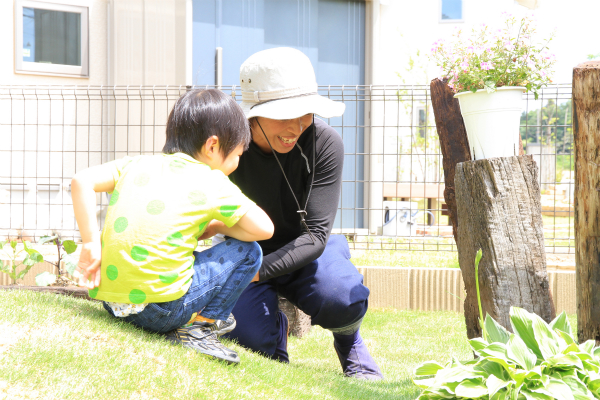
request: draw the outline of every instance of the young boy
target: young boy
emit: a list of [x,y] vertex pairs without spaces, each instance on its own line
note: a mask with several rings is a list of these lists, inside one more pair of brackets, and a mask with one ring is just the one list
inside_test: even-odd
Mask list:
[[[187,93],[178,100],[169,116],[163,154],[127,157],[85,170],[76,174],[72,181],[72,195],[75,214],[83,243],[77,270],[82,275],[81,284],[88,288],[90,297],[104,301],[104,306],[111,315],[151,331],[167,334],[167,339],[213,357],[232,363],[239,362],[238,354],[219,342],[215,331],[227,332],[217,321],[226,321],[230,331],[234,325],[230,313],[243,290],[253,281],[258,280],[258,270],[262,261],[262,251],[255,241],[269,239],[273,233],[273,224],[267,215],[226,178],[237,167],[240,155],[248,146],[251,139],[248,123],[240,107],[232,98],[217,90],[195,90]],[[112,192],[103,230],[100,234],[96,218],[96,192]],[[210,236],[219,233],[231,237],[227,241],[200,253],[194,251],[199,240]]]

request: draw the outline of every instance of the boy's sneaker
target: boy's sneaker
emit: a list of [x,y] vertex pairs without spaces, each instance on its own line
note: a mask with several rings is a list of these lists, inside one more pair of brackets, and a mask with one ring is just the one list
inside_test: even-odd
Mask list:
[[[213,323],[208,325],[213,332],[218,336],[221,336],[227,333],[232,331],[236,326],[236,321],[233,314],[230,314],[228,318],[225,321],[221,320],[217,320]],[[197,321],[192,324],[194,325],[203,323],[205,322],[197,322]]]
[[215,333],[211,327],[212,324],[204,322],[195,322],[192,326],[179,328],[167,333],[166,337],[172,344],[181,344],[185,347],[192,349],[198,352],[226,362],[230,364],[236,364],[240,362],[240,358],[236,352],[224,346],[218,339]]

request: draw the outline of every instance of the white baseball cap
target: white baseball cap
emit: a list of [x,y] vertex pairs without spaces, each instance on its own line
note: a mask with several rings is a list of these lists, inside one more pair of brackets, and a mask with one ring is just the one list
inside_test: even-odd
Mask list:
[[248,119],[256,116],[279,120],[296,118],[313,113],[325,118],[339,117],[345,112],[345,104],[333,101],[318,94],[318,88],[313,67],[308,57],[300,51],[292,48],[281,47],[264,50],[254,54],[245,61],[240,68],[240,82],[242,93],[242,100],[241,107]]

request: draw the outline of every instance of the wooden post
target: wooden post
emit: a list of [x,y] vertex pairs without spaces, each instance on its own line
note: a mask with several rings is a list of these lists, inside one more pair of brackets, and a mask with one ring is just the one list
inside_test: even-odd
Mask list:
[[288,334],[300,338],[309,333],[311,329],[311,318],[295,306],[284,297],[279,297],[278,301],[279,305],[279,309],[287,316],[289,324],[289,329]]
[[470,339],[481,335],[478,319],[477,297],[475,283],[474,262],[477,251],[482,248],[483,257],[479,265],[479,284],[484,315],[488,314],[510,331],[509,306],[518,306],[535,313],[548,322],[556,316],[550,292],[547,273],[539,187],[537,180],[537,166],[531,156],[515,156],[463,162],[457,165],[455,178],[459,240],[457,244],[460,264],[467,294],[465,305],[465,315],[467,322],[467,334]]
[[574,68],[572,93],[573,105],[573,128],[575,147],[575,198],[574,202],[575,216],[574,225],[575,237],[578,339],[580,343],[590,339],[600,342],[600,152],[600,61],[582,63]]
[[458,100],[454,98],[454,94],[446,83],[436,78],[430,84],[431,100],[435,118],[436,126],[443,158],[443,165],[445,182],[444,197],[448,210],[449,218],[453,228],[454,241],[458,241],[456,205],[454,180],[456,163],[472,160],[467,136]]

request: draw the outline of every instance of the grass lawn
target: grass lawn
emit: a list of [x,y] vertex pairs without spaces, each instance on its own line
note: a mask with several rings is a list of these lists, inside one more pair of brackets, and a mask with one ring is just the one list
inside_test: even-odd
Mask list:
[[242,361],[239,366],[228,366],[205,358],[181,347],[168,345],[161,336],[145,332],[109,317],[98,303],[63,296],[22,291],[0,291],[0,375],[0,399],[81,399],[252,399],[257,398],[276,399],[414,399],[420,391],[410,382],[411,371],[420,362],[431,359],[446,361],[453,356],[462,359],[470,358],[462,315],[450,312],[425,312],[376,309],[368,311],[361,333],[387,379],[381,382],[363,382],[343,377],[334,351],[330,332],[314,326],[309,335],[301,339],[290,337],[289,348],[291,363],[286,365],[266,359],[229,342],[240,354]]
[[458,252],[442,251],[412,251],[390,250],[351,250],[352,257],[351,262],[356,266],[402,267],[421,268],[459,268],[458,257]]

